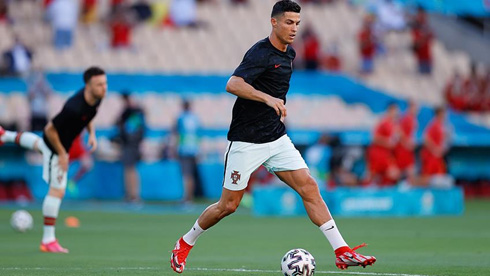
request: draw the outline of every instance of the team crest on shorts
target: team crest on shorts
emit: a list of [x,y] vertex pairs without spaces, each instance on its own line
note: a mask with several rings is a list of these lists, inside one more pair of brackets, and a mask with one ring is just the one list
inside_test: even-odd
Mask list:
[[234,170],[231,174],[232,185],[233,184],[238,184],[237,181],[239,181],[241,177],[240,173],[239,172],[239,171]]

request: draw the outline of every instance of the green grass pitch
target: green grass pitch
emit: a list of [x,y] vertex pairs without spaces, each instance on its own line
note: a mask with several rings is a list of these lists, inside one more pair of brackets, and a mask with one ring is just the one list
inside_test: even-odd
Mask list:
[[[365,241],[369,247],[359,249],[361,253],[376,255],[378,261],[374,266],[365,268],[355,267],[342,272],[334,266],[334,256],[330,246],[320,231],[305,217],[283,218],[258,218],[251,216],[247,210],[243,210],[227,218],[202,236],[188,258],[187,268],[183,275],[281,275],[279,269],[280,259],[289,249],[301,247],[311,252],[317,261],[317,275],[372,275],[377,276],[448,275],[490,276],[490,201],[471,201],[466,204],[465,215],[450,217],[387,218],[336,218],[337,224],[347,242],[353,247]],[[9,218],[15,208],[11,205],[0,206],[0,275],[177,275],[169,267],[169,253],[178,237],[187,231],[197,217],[198,212],[158,212],[159,205],[153,205],[152,212],[139,211],[125,212],[105,208],[103,203],[86,203],[97,205],[89,209],[71,208],[68,202],[61,212],[58,222],[57,235],[62,245],[70,249],[70,253],[65,255],[48,254],[39,252],[42,224],[41,214],[39,206],[28,209],[35,218],[35,228],[27,233],[16,233],[10,227]],[[77,216],[81,222],[81,228],[68,228],[63,225],[62,220],[69,215]]]

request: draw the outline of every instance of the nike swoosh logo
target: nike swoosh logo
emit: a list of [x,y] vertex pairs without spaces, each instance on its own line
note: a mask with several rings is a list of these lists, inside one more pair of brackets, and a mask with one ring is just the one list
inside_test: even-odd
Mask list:
[[273,66],[276,68],[280,67],[280,64],[277,64]]
[[326,231],[330,230],[334,228],[334,226],[329,227],[331,228],[326,229]]

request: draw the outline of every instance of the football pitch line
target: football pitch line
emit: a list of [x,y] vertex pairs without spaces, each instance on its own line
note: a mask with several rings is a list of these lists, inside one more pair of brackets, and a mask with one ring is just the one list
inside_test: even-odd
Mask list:
[[[330,274],[353,275],[358,275],[381,276],[430,276],[428,275],[414,274],[392,273],[385,273],[367,272],[345,271],[315,271],[315,274]],[[229,272],[233,272],[256,273],[273,273],[277,274],[282,272],[278,270],[271,270],[249,269],[237,269],[215,268],[188,268],[185,270],[198,271],[206,271]]]
[[[259,269],[231,268],[187,268],[186,271],[202,271],[229,272],[246,273],[250,274],[259,273],[270,273],[279,274],[282,272],[279,270],[263,270]],[[329,274],[352,275],[381,276],[428,276],[430,275],[416,274],[394,273],[361,272],[353,271],[315,271],[315,275],[322,274]],[[2,267],[0,271],[23,271],[58,270],[62,268],[33,267]],[[161,268],[155,267],[106,267],[101,270],[161,270]],[[86,268],[76,267],[70,267],[66,268],[63,268],[63,270],[68,270],[81,271],[86,270]]]

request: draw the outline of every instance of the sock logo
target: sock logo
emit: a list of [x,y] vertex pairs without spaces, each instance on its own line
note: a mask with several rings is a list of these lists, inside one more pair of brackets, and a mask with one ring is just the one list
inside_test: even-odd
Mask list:
[[335,227],[333,226],[329,227],[331,228],[326,229],[326,231],[331,230]]

